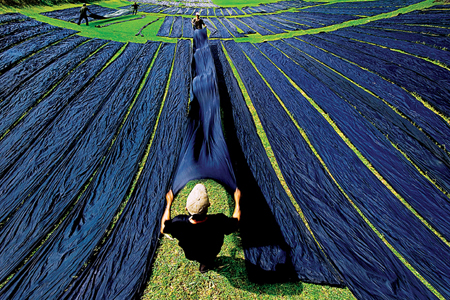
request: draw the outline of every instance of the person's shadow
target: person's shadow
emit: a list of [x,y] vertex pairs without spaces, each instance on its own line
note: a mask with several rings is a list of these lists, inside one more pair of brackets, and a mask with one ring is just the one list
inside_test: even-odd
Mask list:
[[216,266],[211,272],[216,272],[225,277],[233,287],[251,292],[257,294],[264,294],[278,296],[289,296],[300,295],[303,291],[303,284],[299,281],[293,281],[277,283],[270,283],[262,284],[251,282],[248,278],[246,269],[247,265],[244,259],[222,256],[221,256],[216,259]]

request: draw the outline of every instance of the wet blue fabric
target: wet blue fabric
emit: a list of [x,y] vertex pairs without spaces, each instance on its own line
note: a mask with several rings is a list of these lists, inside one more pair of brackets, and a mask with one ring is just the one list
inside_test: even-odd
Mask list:
[[[53,228],[77,197],[100,163],[107,150],[116,131],[114,125],[117,121],[112,116],[105,129],[97,125],[102,118],[93,119],[91,127],[86,130],[77,143],[73,145],[55,169],[51,170],[52,175],[45,179],[7,222],[0,233],[0,239],[2,243],[0,247],[1,259],[1,278],[8,276],[29,254]],[[80,116],[75,113],[84,105],[87,113],[92,112],[97,115],[87,101],[88,94],[94,90],[99,88],[99,84],[111,84],[113,88],[119,80],[114,78],[114,75],[121,75],[132,58],[130,54],[137,54],[132,47],[127,47],[121,55],[105,69],[87,89],[77,99],[70,103],[55,121],[40,139],[44,139],[47,135],[51,138],[58,133],[64,133],[56,130],[56,123],[67,123],[67,117]],[[97,106],[106,100],[105,95],[99,92],[93,102],[99,102]],[[105,89],[106,94],[112,90],[109,88]]]
[[256,24],[253,17],[242,17],[244,18],[239,18],[239,22],[240,21],[244,23],[253,30],[262,35],[269,35],[273,34],[273,33],[266,29]]
[[[297,51],[290,47],[286,47],[284,43],[274,42],[275,45],[290,53],[288,55],[307,68],[310,73],[323,82],[337,95],[354,107],[379,130],[394,144],[404,153],[424,172],[438,185],[448,191],[450,191],[450,160],[445,150],[438,147],[434,141],[427,137],[425,133],[415,126],[408,120],[384,104],[382,100],[366,92],[348,81],[348,80],[325,67],[319,62]],[[275,52],[279,56],[279,52]]]
[[285,33],[285,31],[275,26],[269,22],[268,24],[261,16],[254,16],[253,19],[255,22],[255,23],[264,28],[272,32],[275,34]]
[[350,2],[334,3],[322,6],[313,7],[304,9],[305,12],[319,12],[331,14],[345,14],[362,15],[371,16],[396,10],[406,5],[411,5],[420,2],[420,0],[405,1],[401,0],[380,0],[376,1]]
[[235,43],[225,41],[226,48],[243,80],[253,104],[257,111],[285,179],[295,199],[300,206],[317,240],[323,247],[324,252],[338,270],[345,283],[357,298],[366,299],[379,297],[387,299],[410,298],[420,295],[425,298],[436,298],[433,294],[402,264],[359,215],[340,191],[317,159],[296,127],[270,90],[240,51]]
[[247,107],[243,96],[229,64],[223,52],[221,44],[212,42],[211,47],[219,80],[219,89],[222,101],[222,109],[224,113],[224,126],[227,133],[227,141],[233,145],[230,149],[231,157],[236,170],[237,181],[243,195],[242,208],[243,217],[241,221],[240,229],[245,255],[248,275],[250,280],[258,282],[277,282],[296,279],[307,282],[338,285],[342,285],[342,281],[316,243],[282,187],[273,169],[257,133],[253,119]]
[[183,24],[182,21],[183,18],[179,16],[175,16],[174,19],[170,35],[171,38],[180,38],[182,35]]
[[220,33],[214,24],[214,23],[211,22],[210,18],[203,18],[204,22],[210,32],[210,38],[219,38],[221,37]]
[[362,31],[369,32],[373,35],[382,37],[386,37],[398,40],[403,40],[418,44],[418,43],[436,45],[438,48],[438,44],[445,40],[445,35],[449,34],[450,30],[445,28],[422,26],[416,26],[405,24],[385,24],[381,22],[372,22],[367,24],[353,27],[355,29]]
[[[169,187],[172,172],[175,168],[187,119],[186,110],[189,101],[190,71],[190,64],[185,62],[191,60],[191,43],[185,39],[178,42],[172,75],[167,96],[156,128],[152,128],[151,132],[155,131],[155,135],[146,161],[134,191],[124,209],[113,230],[98,254],[78,278],[74,278],[68,291],[62,295],[60,299],[138,299],[145,288],[155,254],[160,234],[160,221],[165,205],[165,195]],[[155,99],[155,103],[148,106],[147,110],[156,108],[162,102],[168,76],[174,53],[175,44],[166,44],[160,51],[154,66],[161,66],[160,70],[153,68],[149,76],[149,85],[155,89],[143,96],[143,100]],[[152,111],[153,115],[151,121],[154,126],[158,110]]]
[[174,18],[175,17],[170,16],[166,16],[164,19],[163,23],[160,28],[157,34],[157,36],[162,36],[167,37],[169,36],[172,25]]
[[238,8],[237,7],[235,8],[234,9],[238,15],[245,15],[245,13]]
[[352,61],[357,61],[358,65],[367,66],[368,70],[373,70],[382,76],[389,79],[410,91],[414,91],[440,111],[446,115],[450,115],[450,104],[446,99],[450,98],[450,78],[448,78],[446,69],[440,68],[436,68],[435,65],[424,60],[386,49],[354,41],[331,34],[320,33],[315,35],[330,45],[339,45],[339,47],[332,52],[341,53],[346,52],[346,57]]
[[116,42],[109,42],[107,45],[94,54],[79,66],[68,76],[61,81],[54,90],[35,107],[24,116],[14,127],[10,128],[7,134],[0,142],[0,174],[4,173],[4,171],[16,161],[32,142],[52,121],[58,114],[76,95],[80,93],[97,74],[120,48],[123,44]]
[[209,20],[214,24],[217,29],[219,33],[217,34],[222,38],[233,38],[233,37],[224,25],[220,22],[218,18],[210,18]]
[[11,22],[27,20],[31,19],[31,18],[22,14],[18,13],[7,13],[3,14],[0,14],[0,22],[1,24]]
[[156,13],[160,13],[164,11],[164,10],[168,8],[165,6],[161,6],[157,5],[154,11]]
[[216,8],[215,11],[215,15],[219,17],[223,16],[223,10],[220,8]]
[[173,177],[172,189],[175,195],[191,180],[210,178],[222,184],[232,192],[236,189],[236,181],[228,150],[223,133],[220,110],[220,97],[218,91],[216,73],[214,62],[208,42],[206,29],[194,30],[192,73],[192,98],[190,104],[189,119],[189,123],[184,136],[176,171]]
[[310,44],[302,42],[297,39],[287,39],[286,41],[290,44],[343,74],[358,84],[382,98],[389,104],[397,109],[408,118],[417,123],[426,133],[429,136],[439,144],[444,145],[450,143],[450,128],[443,119],[421,104],[411,95],[398,86],[367,70],[365,70],[353,64],[316,47]]
[[[125,84],[123,93],[115,93],[111,99],[108,106],[103,107],[104,115],[99,114],[99,127],[96,132],[103,135],[102,128],[117,132],[120,128],[121,122],[125,122],[100,167],[96,172],[86,190],[61,224],[52,234],[46,242],[7,284],[3,288],[0,292],[0,299],[13,299],[36,298],[55,299],[65,290],[72,279],[80,270],[104,235],[127,193],[139,168],[139,163],[144,155],[148,140],[144,138],[139,138],[141,132],[135,128],[145,119],[138,120],[124,119],[127,114],[127,110],[134,108],[133,99],[158,47],[158,43],[147,42],[142,48],[126,75],[122,77],[120,84]],[[109,126],[110,118],[115,115],[115,126]],[[40,285],[42,281],[51,282],[51,284]],[[16,285],[28,287],[17,290]],[[151,133],[146,132],[149,140]]]
[[230,18],[229,21],[233,23],[233,24],[244,32],[244,34],[254,34],[255,32],[255,31],[245,24],[240,21],[241,18]]
[[[310,29],[311,27],[307,25],[304,25],[293,22],[286,19],[284,19],[280,16],[274,15],[268,15],[267,18],[274,22],[279,23],[285,26],[288,26],[288,29],[291,30],[295,30]],[[299,22],[303,22],[303,20],[299,20]]]
[[17,34],[6,36],[2,38],[0,38],[0,51],[4,51],[10,47],[20,43],[26,40],[39,35],[59,29],[59,28],[52,25],[51,25],[43,23],[42,24],[41,26],[32,27]]
[[316,27],[323,26],[327,26],[351,20],[360,19],[356,16],[346,15],[334,15],[323,13],[315,13],[311,12],[309,13],[302,10],[298,12],[285,12],[280,14],[281,17],[286,18],[293,21],[297,21],[302,24],[305,19],[310,21],[316,25]]
[[[70,22],[77,23],[79,19],[81,5],[78,7],[74,7],[60,10],[56,10],[47,12],[40,13],[43,15],[48,17],[57,19]],[[93,4],[87,6],[89,10],[87,13],[89,22],[94,20],[94,18],[90,17],[90,13],[100,16],[115,12],[117,10],[113,9],[104,7],[97,5]],[[81,23],[85,23],[84,18]]]
[[70,35],[76,34],[76,31],[65,29],[57,30],[36,37],[23,42],[7,50],[0,53],[0,72],[3,72],[19,61],[58,41],[66,38]]
[[441,27],[448,27],[450,24],[450,17],[447,10],[433,10],[429,11],[421,10],[419,11],[415,11],[405,14],[401,14],[392,18],[381,20],[385,23],[396,23],[400,24],[404,23],[411,24],[418,24],[433,25]]
[[[357,147],[364,157],[368,159],[374,167],[413,208],[434,228],[446,238],[450,237],[450,213],[446,211],[450,209],[448,198],[443,194],[411,165],[404,156],[399,153],[393,146],[382,137],[375,140],[366,135],[370,133],[361,130],[355,137],[353,144]],[[328,50],[333,45],[317,39],[315,43]],[[344,47],[340,47],[333,47],[332,52],[344,54]],[[340,126],[343,131],[346,126],[350,129],[349,134],[353,131],[348,123],[342,120]],[[356,57],[355,51],[352,51],[352,57]],[[373,70],[376,64],[367,68]],[[375,137],[381,133],[374,131]],[[408,174],[407,178],[402,174]],[[335,112],[335,109],[328,109]],[[311,40],[310,36],[307,40]],[[306,36],[303,37],[306,41]],[[362,62],[362,59],[357,62]],[[332,104],[327,102],[325,104]]]
[[[284,96],[289,90],[287,81],[283,84],[279,81],[280,76],[276,76],[275,66],[266,63],[259,69],[283,101],[303,129],[308,133],[309,138],[340,185],[370,220],[373,225],[387,238],[389,243],[417,270],[426,275],[429,282],[433,282],[433,286],[439,287],[441,293],[449,294],[444,282],[450,279],[444,261],[448,260],[447,246],[432,232],[380,182],[332,129],[320,114],[305,103],[299,103],[290,99],[302,99],[295,95],[295,90],[291,88],[291,93]],[[362,116],[366,115],[367,110],[352,112],[351,106],[362,107],[360,103],[354,102],[354,96],[346,95],[351,102],[346,110],[342,98],[335,97],[342,92],[334,85],[338,85],[347,91],[355,90],[341,81],[328,79],[318,72],[317,67],[299,55],[295,55],[295,63],[266,43],[258,46],[269,56],[274,59],[274,63],[281,67],[322,108],[332,107],[333,110],[325,110],[334,120],[338,120],[337,113],[355,128],[363,128]],[[393,127],[398,123],[393,120],[388,122]],[[336,101],[336,105],[325,105],[324,101],[328,103]],[[432,154],[424,153],[428,159],[432,160]],[[319,88],[325,97],[314,91]],[[281,46],[282,42],[273,42],[277,46]],[[410,147],[420,149],[420,145],[414,145]],[[292,51],[284,52],[291,57]],[[318,136],[317,128],[322,128]],[[401,134],[393,132],[393,135],[401,136]],[[410,233],[410,228],[414,228],[414,232]],[[251,58],[260,55],[256,53]],[[254,59],[257,63],[261,59]],[[305,84],[306,80],[311,86]],[[428,142],[423,140],[424,145]],[[329,93],[333,91],[336,95]],[[402,125],[407,128],[406,124]]]
[[219,19],[222,23],[229,31],[235,37],[244,37],[245,35],[239,32],[238,32],[237,28],[234,24],[230,22],[228,18],[221,18]]
[[185,11],[185,15],[193,15],[195,13],[195,9],[193,8],[188,8],[186,12]]
[[155,12],[158,7],[157,5],[150,5],[146,6],[142,6],[138,9],[142,12],[151,13]]
[[178,10],[178,8],[172,7],[169,8],[164,11],[164,14],[175,14]]
[[36,53],[32,56],[27,58],[0,76],[0,81],[3,85],[0,85],[0,100],[1,102],[4,98],[21,84],[30,78],[37,72],[49,64],[54,60],[56,60],[61,56],[72,50],[80,44],[90,39],[88,38],[75,35],[61,41],[56,44]]
[[227,9],[230,16],[237,16],[238,14],[235,9],[237,8],[235,7],[228,7]]
[[185,12],[187,8],[186,9],[184,8],[179,8],[176,14],[185,14]]
[[[2,206],[2,210],[0,214],[2,220],[17,208],[20,204],[24,200],[37,189],[39,185],[52,171],[58,164],[61,158],[65,157],[73,144],[82,134],[86,129],[91,119],[96,116],[111,91],[120,78],[116,79],[109,77],[111,84],[106,84],[103,82],[92,85],[88,88],[63,111],[40,135],[18,160],[8,168],[8,172],[4,174],[0,177],[1,185],[1,194],[0,199]],[[124,52],[123,57],[128,58],[140,48],[139,45],[132,44],[128,46],[129,51]],[[67,119],[71,119],[71,126],[67,126]]]
[[443,33],[448,35],[448,30],[444,29],[429,27],[421,26],[417,26],[398,24],[388,24],[384,23],[374,22],[360,27],[376,28],[374,29],[385,31],[384,35],[387,35],[394,38],[399,39],[403,39],[412,42],[417,42],[425,44],[434,47],[443,48],[448,49],[450,46],[450,42],[447,37]]
[[27,83],[28,88],[19,89],[8,96],[0,103],[0,134],[5,133],[9,127],[27,111],[30,107],[34,105],[47,93],[49,89],[61,80],[83,60],[108,41],[104,40],[94,39],[78,47],[61,58],[49,66],[42,70]]
[[279,22],[279,19],[273,18],[272,16],[268,15],[264,16],[258,16],[258,18],[267,23],[277,27],[284,30],[289,31],[296,30],[296,28],[292,26],[289,26],[284,23]]
[[193,27],[191,23],[191,19],[189,18],[183,18],[183,37],[186,38],[193,38]]
[[74,7],[66,9],[50,11],[41,13],[43,15],[52,18],[60,19],[61,20],[68,21],[71,17],[75,17],[77,13],[79,16],[80,7],[82,6],[79,7]]
[[[407,53],[418,56],[424,58],[428,58],[437,61],[450,61],[450,52],[438,49],[421,44],[412,43],[411,41],[403,41],[398,39],[388,38],[377,36],[372,34],[380,34],[380,31],[367,28],[359,28],[352,27],[333,32],[338,35],[359,40],[389,48],[394,49],[401,50]],[[448,32],[450,33],[450,29]]]
[[290,15],[286,13],[280,13],[275,16],[276,18],[280,18],[280,19],[289,21],[291,23],[297,24],[297,26],[302,26],[301,28],[305,29],[309,29],[314,28],[323,27],[325,24],[314,22],[315,21],[310,19],[312,18],[302,17],[298,17]]
[[33,19],[29,19],[31,20],[25,20],[18,22],[12,22],[2,25],[0,25],[0,37],[3,37],[9,35],[18,33],[30,28],[33,27],[37,26],[42,25],[42,22],[37,21]]

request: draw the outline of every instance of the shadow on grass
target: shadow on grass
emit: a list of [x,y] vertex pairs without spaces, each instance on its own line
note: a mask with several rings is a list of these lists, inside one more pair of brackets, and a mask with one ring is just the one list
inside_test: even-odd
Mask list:
[[128,21],[134,18],[140,17],[144,16],[141,14],[135,15],[129,14],[127,15],[125,15],[114,17],[103,19],[97,19],[90,22],[91,23],[96,26],[102,26],[110,24],[108,23],[113,23],[121,21]]
[[278,283],[268,283],[262,284],[251,282],[248,278],[246,270],[246,264],[245,260],[241,258],[237,258],[221,256],[216,259],[217,267],[210,272],[215,272],[226,278],[233,287],[257,294],[265,294],[275,296],[289,296],[300,295],[303,291],[303,283],[298,281],[294,281]]

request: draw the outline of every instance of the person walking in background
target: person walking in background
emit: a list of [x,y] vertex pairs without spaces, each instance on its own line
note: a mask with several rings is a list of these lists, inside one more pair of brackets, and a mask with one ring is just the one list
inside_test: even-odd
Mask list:
[[219,253],[224,242],[224,236],[236,231],[241,217],[240,201],[241,195],[240,190],[236,188],[234,193],[235,207],[232,217],[228,217],[222,213],[218,214],[207,215],[210,204],[206,188],[203,184],[197,184],[192,190],[187,198],[186,209],[189,215],[179,215],[172,219],[170,212],[174,196],[171,189],[166,195],[166,199],[167,205],[161,221],[161,233],[166,234],[170,234],[179,241],[179,245],[184,251],[186,258],[200,263],[199,270],[202,274],[213,268],[215,259]]
[[193,18],[191,22],[194,28],[194,30],[197,29],[202,29],[204,25],[206,27],[207,27],[204,22],[203,19],[200,18],[200,16],[199,12],[196,12],[196,16]]
[[132,3],[132,14],[136,15],[138,10],[139,4],[138,5],[135,1],[133,5]]
[[80,15],[78,23],[79,26],[83,18],[84,19],[85,19],[87,27],[89,25],[88,20],[87,12],[89,11],[90,12],[86,4],[87,3],[84,3],[80,10]]

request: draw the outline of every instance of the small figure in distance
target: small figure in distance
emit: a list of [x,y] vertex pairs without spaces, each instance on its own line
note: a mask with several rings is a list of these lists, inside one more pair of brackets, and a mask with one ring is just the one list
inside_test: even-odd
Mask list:
[[201,273],[205,273],[214,267],[214,262],[216,257],[220,251],[224,241],[224,236],[230,234],[238,229],[238,225],[241,215],[240,203],[241,193],[237,187],[234,193],[235,207],[232,218],[226,216],[222,213],[209,215],[207,213],[210,205],[206,187],[202,184],[197,184],[192,190],[187,198],[186,209],[189,215],[180,215],[171,219],[170,211],[174,196],[171,189],[166,195],[166,199],[167,205],[163,216],[161,220],[161,233],[166,234],[170,234],[179,241],[179,245],[184,251],[186,258],[200,263],[199,270]]
[[87,27],[88,26],[89,26],[87,14],[87,12],[90,12],[86,4],[85,2],[82,7],[80,9],[80,14],[78,24],[79,26],[83,18],[84,19],[85,19]]
[[207,27],[203,20],[203,19],[200,18],[200,16],[199,12],[196,12],[196,16],[191,20],[191,22],[193,26],[194,30],[197,29],[202,29],[204,25],[206,27]]
[[139,4],[138,5],[135,1],[134,4],[130,5],[132,6],[132,14],[136,15],[138,10]]

